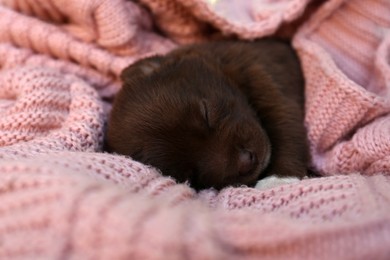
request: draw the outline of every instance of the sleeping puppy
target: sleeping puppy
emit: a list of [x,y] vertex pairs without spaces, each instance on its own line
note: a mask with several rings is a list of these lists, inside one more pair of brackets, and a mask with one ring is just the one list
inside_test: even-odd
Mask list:
[[165,56],[156,56],[141,60],[126,68],[122,73],[123,87],[116,96],[108,123],[106,138],[106,149],[111,152],[130,156],[134,159],[157,168],[165,175],[173,176],[179,182],[188,181],[193,188],[200,189],[212,187],[219,189],[229,185],[253,185],[260,179],[271,175],[304,177],[307,171],[308,151],[303,120],[303,79],[298,58],[289,44],[274,39],[265,39],[254,42],[216,42],[187,46],[176,50]]

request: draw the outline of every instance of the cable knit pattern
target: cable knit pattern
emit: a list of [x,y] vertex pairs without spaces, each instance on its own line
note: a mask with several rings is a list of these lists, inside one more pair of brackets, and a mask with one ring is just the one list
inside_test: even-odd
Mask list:
[[[390,259],[390,60],[390,4],[388,0],[328,0],[307,14],[307,0],[256,1],[222,0],[141,0],[137,1],[107,0],[0,0],[0,259],[320,259]],[[158,170],[125,157],[101,152],[104,124],[109,108],[107,101],[120,89],[119,74],[124,67],[143,57],[166,53],[181,43],[204,41],[217,37],[235,36],[246,40],[273,34],[299,19],[303,19],[292,41],[302,62],[306,83],[306,122],[314,166],[324,177],[304,180],[263,190],[244,187],[228,187],[221,191],[205,190],[197,193],[185,184],[178,184],[171,178],[162,176]],[[156,26],[167,36],[159,35]]]

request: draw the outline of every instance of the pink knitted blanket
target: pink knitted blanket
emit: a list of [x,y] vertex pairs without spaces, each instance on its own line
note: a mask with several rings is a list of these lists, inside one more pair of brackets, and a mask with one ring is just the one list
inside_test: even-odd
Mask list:
[[[390,259],[390,0],[344,0],[314,1],[305,0],[253,1],[231,0],[139,0],[134,2],[121,0],[0,0],[0,259]],[[181,44],[230,36],[251,39],[290,30],[302,63],[306,80],[306,121],[314,166],[324,177],[281,186],[263,191],[250,188],[227,188],[219,192],[208,190],[197,193],[185,185],[160,175],[158,171],[125,157],[101,153],[104,123],[109,107],[108,99],[121,87],[117,76],[123,68],[138,59],[156,53],[165,53]]]

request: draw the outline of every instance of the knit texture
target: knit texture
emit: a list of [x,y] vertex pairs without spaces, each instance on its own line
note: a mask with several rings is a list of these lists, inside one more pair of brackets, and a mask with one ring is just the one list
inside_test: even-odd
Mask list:
[[[390,259],[390,38],[390,2],[386,0],[325,0],[318,8],[306,9],[309,0],[256,1],[222,0],[141,0],[137,1],[105,0],[0,0],[0,259]],[[112,96],[120,89],[119,75],[122,69],[138,59],[158,53],[163,54],[182,44],[232,36],[250,40],[282,31],[298,21],[298,30],[293,36],[293,43],[301,60],[306,81],[305,123],[308,130],[313,165],[324,177],[293,182],[270,188],[265,182],[261,189],[228,187],[219,192],[210,189],[197,193],[185,184],[178,184],[171,178],[162,176],[157,169],[144,165],[126,157],[101,152],[104,127]]]

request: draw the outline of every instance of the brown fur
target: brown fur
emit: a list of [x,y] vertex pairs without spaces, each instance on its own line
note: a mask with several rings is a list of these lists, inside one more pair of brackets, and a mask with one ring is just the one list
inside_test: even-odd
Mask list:
[[192,186],[199,189],[208,187],[221,188],[228,185],[243,184],[253,185],[258,179],[272,174],[280,176],[305,176],[307,171],[307,148],[305,130],[303,124],[303,80],[299,62],[293,50],[287,43],[270,39],[266,39],[255,42],[217,42],[189,46],[178,49],[164,57],[156,56],[142,60],[126,68],[122,73],[123,87],[116,97],[108,124],[106,139],[106,146],[109,151],[130,156],[136,160],[158,167],[163,174],[172,176],[179,181],[189,181]]

